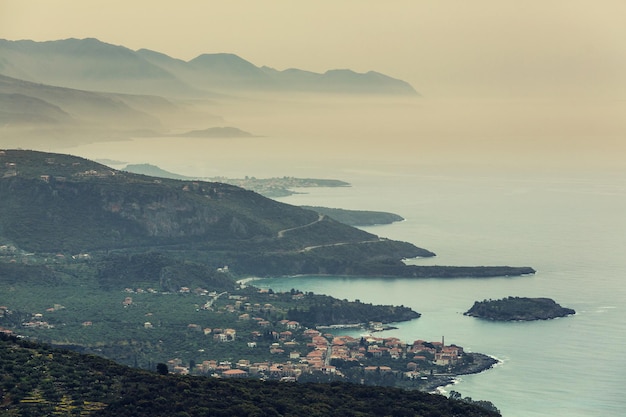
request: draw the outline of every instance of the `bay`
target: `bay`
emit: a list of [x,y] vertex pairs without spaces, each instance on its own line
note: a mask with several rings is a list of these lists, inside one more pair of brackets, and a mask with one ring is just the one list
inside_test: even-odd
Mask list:
[[[292,103],[279,109],[272,105],[245,114],[238,103],[230,114],[232,123],[266,137],[260,138],[201,140],[189,138],[139,138],[129,141],[86,144],[69,149],[51,149],[95,159],[104,158],[127,163],[150,163],[179,174],[204,177],[284,176],[339,179],[353,184],[348,188],[301,189],[298,194],[279,200],[291,204],[394,212],[407,219],[400,223],[364,228],[382,237],[406,241],[436,252],[435,258],[406,260],[414,264],[531,266],[537,270],[536,275],[512,278],[470,279],[399,279],[328,277],[274,277],[255,282],[278,291],[294,288],[379,304],[406,305],[423,314],[419,319],[397,324],[398,329],[382,333],[409,341],[424,339],[452,343],[499,358],[502,364],[481,374],[462,376],[453,388],[464,396],[492,401],[506,416],[623,416],[626,403],[621,387],[626,380],[626,361],[621,353],[626,342],[626,284],[626,170],[623,162],[626,103],[614,101],[511,101],[507,100],[451,101],[424,100],[396,103],[358,100],[342,103],[322,102],[308,113]],[[576,315],[555,320],[524,323],[496,323],[463,316],[475,301],[508,296],[550,297],[562,305],[576,310]]]
[[[626,325],[623,303],[626,295],[622,281],[626,271],[622,250],[626,245],[626,196],[624,179],[612,177],[599,181],[576,177],[531,177],[519,178],[415,175],[381,176],[360,174],[352,179],[352,189],[322,189],[281,199],[291,204],[386,210],[405,216],[405,222],[364,228],[381,236],[408,241],[435,251],[438,257],[407,261],[416,264],[498,265],[533,266],[538,272],[533,276],[484,279],[402,279],[323,277],[264,278],[255,285],[281,291],[294,288],[372,303],[406,305],[422,313],[421,319],[395,324],[399,329],[381,333],[408,341],[423,339],[458,344],[469,350],[498,357],[503,363],[479,375],[462,376],[453,389],[473,398],[490,400],[507,416],[615,416],[622,415],[626,405],[620,390],[626,363],[621,356],[621,347],[626,341]],[[562,305],[577,310],[577,315],[549,321],[501,323],[484,321],[461,315],[477,300],[507,296],[551,297]]]

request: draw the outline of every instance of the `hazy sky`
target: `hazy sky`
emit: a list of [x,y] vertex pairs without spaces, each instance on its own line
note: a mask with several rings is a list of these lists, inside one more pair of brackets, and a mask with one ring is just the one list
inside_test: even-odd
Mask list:
[[334,0],[299,1],[293,0],[250,1],[246,0],[211,1],[201,0],[180,0],[173,2],[158,2],[147,0],[0,0],[0,38],[44,40],[92,37],[133,49],[148,48],[187,60],[203,53],[228,52],[235,53],[257,65],[265,65],[279,69],[294,67],[319,72],[334,68],[349,68],[359,71],[375,70],[410,82],[417,90],[430,97],[461,96],[575,96],[584,95],[622,97],[626,94],[626,2],[622,0]]

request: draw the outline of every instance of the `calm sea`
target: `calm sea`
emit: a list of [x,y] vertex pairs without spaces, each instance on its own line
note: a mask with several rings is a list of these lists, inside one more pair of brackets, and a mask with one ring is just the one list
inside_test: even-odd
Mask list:
[[[437,257],[407,261],[415,264],[532,266],[538,271],[534,276],[484,279],[391,279],[328,277],[275,278],[258,281],[257,285],[285,291],[292,288],[373,303],[410,306],[423,315],[417,320],[397,324],[398,329],[384,333],[410,342],[416,339],[441,340],[500,358],[502,364],[481,374],[461,377],[453,388],[464,396],[493,401],[506,417],[560,416],[626,416],[626,355],[626,172],[623,168],[621,142],[626,127],[623,116],[624,104],[599,106],[595,102],[580,111],[578,101],[560,107],[549,104],[520,106],[516,102],[503,109],[501,103],[432,103],[418,101],[404,114],[398,106],[383,106],[357,116],[322,106],[296,120],[271,108],[234,121],[267,138],[203,140],[184,138],[145,138],[115,143],[97,143],[59,150],[94,159],[106,158],[133,163],[150,163],[175,173],[208,177],[285,176],[334,178],[350,182],[353,187],[308,189],[280,200],[292,204],[395,212],[407,219],[403,222],[365,229],[382,237],[407,241],[435,252]],[[577,310],[577,315],[554,320],[525,323],[491,323],[461,315],[477,300],[508,296],[551,297],[564,306]],[[610,161],[613,171],[603,168]]]
[[[298,289],[368,302],[409,306],[422,313],[422,318],[397,325],[398,329],[381,334],[408,340],[423,339],[459,344],[469,350],[495,356],[503,362],[497,367],[481,374],[461,377],[453,388],[464,396],[492,401],[507,416],[623,416],[626,408],[623,386],[626,381],[626,361],[623,351],[626,340],[626,315],[624,305],[626,298],[626,178],[617,176],[597,178],[555,175],[499,177],[484,175],[383,174],[379,172],[347,171],[341,178],[352,182],[352,188],[303,190],[308,192],[281,199],[291,204],[391,211],[402,215],[406,221],[391,225],[370,227],[365,229],[383,237],[408,241],[437,252],[436,258],[408,261],[415,264],[498,265],[533,266],[538,272],[535,276],[483,279],[395,279],[324,277],[273,278],[257,281],[257,285],[278,290]],[[463,316],[475,301],[506,296],[551,297],[562,305],[577,310],[577,315],[554,320],[523,323],[494,323]]]

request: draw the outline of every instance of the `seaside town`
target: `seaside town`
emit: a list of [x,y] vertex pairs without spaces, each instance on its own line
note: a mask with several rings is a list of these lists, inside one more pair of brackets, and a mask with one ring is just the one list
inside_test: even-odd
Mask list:
[[[265,379],[279,379],[285,381],[295,381],[307,375],[323,375],[337,379],[350,379],[345,370],[350,370],[350,374],[354,375],[356,369],[361,376],[361,383],[368,379],[387,375],[399,379],[424,383],[434,377],[451,377],[450,369],[464,362],[464,348],[454,345],[447,346],[442,342],[430,342],[418,340],[408,344],[395,337],[376,337],[372,335],[364,335],[359,338],[322,332],[315,329],[301,329],[298,322],[283,320],[278,324],[288,330],[271,332],[275,340],[269,347],[269,354],[274,355],[287,353],[289,360],[283,362],[277,361],[253,362],[244,358],[234,363],[227,361],[207,360],[192,366],[185,366],[179,358],[168,360],[168,369],[172,372],[182,374],[203,374],[215,377],[234,378],[255,377]],[[234,329],[213,329],[215,340],[226,342],[234,340],[236,333]],[[294,340],[294,331],[299,331],[308,342],[303,345]],[[378,359],[384,363],[397,362],[390,365],[364,365],[364,363],[376,363]],[[249,348],[258,348],[256,342],[248,342]],[[370,323],[376,327],[382,323]],[[254,336],[260,337],[260,332]]]
[[[484,355],[465,352],[462,347],[452,344],[446,345],[443,336],[441,341],[416,340],[409,344],[395,337],[378,337],[374,334],[389,328],[381,322],[324,326],[309,328],[296,321],[287,319],[273,320],[267,318],[284,311],[270,303],[256,303],[241,295],[181,287],[177,294],[204,300],[197,310],[231,316],[230,327],[213,328],[194,323],[186,324],[188,333],[202,338],[205,348],[199,349],[198,361],[173,357],[166,361],[168,373],[202,375],[221,378],[253,378],[289,381],[324,381],[343,380],[363,384],[400,386],[428,390],[450,383],[456,375],[480,372],[494,365],[497,361]],[[22,321],[21,327],[31,333],[55,329],[45,318],[66,307],[56,303],[43,313],[34,313]],[[152,288],[126,288],[118,308],[133,310],[136,297],[165,294]],[[159,326],[151,321],[152,313],[146,313],[146,321],[138,324],[148,333]],[[0,306],[0,318],[11,314],[11,310],[6,306]],[[94,325],[93,321],[86,320],[81,323],[84,329]],[[305,295],[297,291],[289,296],[295,300]],[[260,288],[258,294],[279,297]],[[232,354],[224,361],[224,348]],[[354,336],[339,334],[347,329]],[[11,334],[12,330],[4,328],[0,331]],[[208,360],[213,352],[220,356]],[[235,360],[232,351],[239,355]]]

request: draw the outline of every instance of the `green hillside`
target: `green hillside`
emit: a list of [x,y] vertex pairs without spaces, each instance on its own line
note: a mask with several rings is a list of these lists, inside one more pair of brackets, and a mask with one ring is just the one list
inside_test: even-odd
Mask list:
[[[401,259],[434,255],[409,243],[385,239],[336,221],[323,214],[270,200],[254,192],[223,183],[159,178],[119,171],[89,160],[68,155],[20,150],[0,150],[0,328],[32,339],[86,353],[97,354],[131,366],[153,370],[155,362],[183,361],[188,369],[195,370],[197,364],[211,361],[288,363],[310,353],[311,336],[305,332],[319,326],[346,325],[368,327],[372,322],[385,324],[416,319],[420,314],[405,306],[379,306],[293,290],[274,294],[236,281],[240,278],[304,274],[410,277],[488,276],[527,273],[530,268],[406,266]],[[414,388],[448,381],[400,378],[411,353],[406,360],[395,363],[388,385],[407,384]],[[456,373],[477,372],[473,356],[466,356],[457,365]],[[362,367],[387,365],[388,359],[364,358]],[[22,395],[38,403],[41,391],[30,389]],[[431,362],[420,365],[426,376],[438,366]],[[285,326],[290,320],[298,322],[292,330]]]
[[75,415],[88,416],[236,416],[380,416],[384,415],[405,416],[499,416],[498,411],[489,411],[464,401],[448,399],[440,395],[398,389],[337,383],[329,384],[266,382],[253,379],[238,380],[164,375],[125,367],[95,356],[80,354],[0,335],[0,398],[2,402],[0,414],[10,416]]
[[275,201],[236,186],[221,183],[157,178],[116,170],[86,159],[67,155],[21,150],[0,150],[0,241],[12,244],[25,252],[70,256],[87,253],[91,256],[118,251],[137,253],[156,250],[167,251],[169,255],[218,267],[228,265],[234,275],[255,275],[266,276],[309,274],[415,277],[501,276],[534,273],[532,268],[496,267],[470,267],[406,266],[401,259],[434,256],[431,252],[408,243],[388,240],[336,221],[326,215]]
[[[195,181],[184,181],[150,177],[115,170],[94,162],[72,156],[31,151],[5,150],[0,155],[0,237],[25,251],[68,255],[116,250],[141,251],[159,249],[171,251],[183,257],[205,256],[208,250],[213,265],[228,264],[232,272],[243,274],[255,273],[258,266],[263,265],[263,275],[331,271],[338,274],[355,262],[371,262],[371,251],[376,252],[379,260],[397,260],[429,253],[409,244],[382,240],[373,235],[338,222],[312,211],[277,202],[250,191],[226,184]],[[324,248],[340,245],[344,256],[340,260],[322,253]]]

